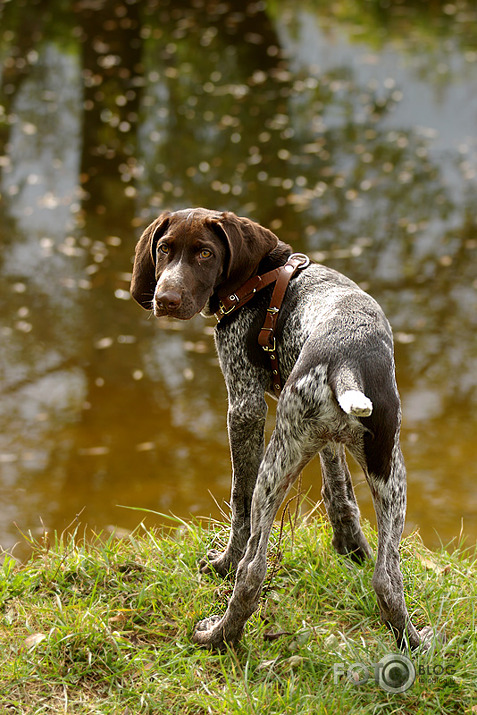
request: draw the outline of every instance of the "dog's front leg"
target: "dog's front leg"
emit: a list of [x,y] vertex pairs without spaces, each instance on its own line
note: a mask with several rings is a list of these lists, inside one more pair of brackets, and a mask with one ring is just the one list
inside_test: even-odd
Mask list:
[[267,407],[264,397],[257,389],[248,394],[234,395],[230,400],[228,415],[228,429],[232,463],[231,514],[231,529],[228,543],[224,553],[213,550],[209,551],[206,558],[201,560],[200,567],[204,574],[212,569],[225,576],[229,572],[235,570],[244,553],[250,534],[250,523],[252,498],[259,468],[264,453],[264,431]]

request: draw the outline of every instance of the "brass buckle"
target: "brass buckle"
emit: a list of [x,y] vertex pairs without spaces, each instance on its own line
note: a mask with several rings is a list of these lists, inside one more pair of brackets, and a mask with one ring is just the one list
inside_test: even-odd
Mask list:
[[[221,300],[219,303],[219,310],[222,316],[224,316],[232,312],[237,306],[233,304],[229,307],[231,308],[226,309]],[[237,301],[239,300],[237,296],[234,294],[228,297],[230,298],[228,299]]]
[[222,316],[224,316],[230,313],[234,310],[236,306],[232,305],[229,309],[225,309],[225,307],[221,301],[219,304],[219,310]]
[[266,352],[275,352],[276,348],[276,341],[274,336],[272,346],[262,346],[263,350]]

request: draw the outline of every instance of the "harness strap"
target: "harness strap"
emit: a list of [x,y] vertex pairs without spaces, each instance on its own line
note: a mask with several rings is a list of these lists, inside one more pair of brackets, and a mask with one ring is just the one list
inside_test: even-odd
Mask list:
[[222,317],[231,313],[249,301],[256,293],[277,280],[282,267],[280,267],[262,275],[253,276],[234,293],[221,299],[218,311],[214,314],[219,322]]
[[297,271],[309,265],[310,260],[305,254],[295,253],[290,256],[285,264],[261,276],[253,276],[233,294],[224,298],[220,303],[219,310],[214,314],[219,322],[226,315],[234,311],[249,301],[254,294],[274,282],[275,284],[264,323],[258,337],[259,344],[269,355],[271,365],[273,388],[277,397],[281,394],[282,384],[276,347],[275,330],[279,312],[290,280]]

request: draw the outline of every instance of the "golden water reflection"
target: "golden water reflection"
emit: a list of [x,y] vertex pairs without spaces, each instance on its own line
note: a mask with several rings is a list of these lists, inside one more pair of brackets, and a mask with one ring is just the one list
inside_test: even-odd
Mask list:
[[[140,231],[160,210],[200,205],[244,214],[275,230],[284,241],[351,276],[382,303],[395,331],[398,380],[403,400],[403,445],[409,479],[407,531],[417,527],[430,547],[465,534],[471,543],[477,538],[477,420],[477,230],[475,214],[477,171],[476,97],[477,93],[477,13],[473,3],[324,3],[120,1],[63,3],[53,0],[32,5],[20,0],[5,6],[0,33],[1,83],[0,114],[0,298],[3,306],[0,316],[0,545],[11,549],[21,531],[61,530],[81,512],[81,521],[96,529],[133,528],[143,517],[155,524],[164,518],[123,508],[133,507],[181,516],[219,515],[229,494],[230,467],[226,431],[226,395],[213,347],[213,323],[197,318],[185,325],[153,321],[128,299],[131,260]],[[321,483],[317,461],[304,474],[303,487],[312,503],[320,499]],[[374,519],[369,492],[358,471],[353,472],[363,516]]]

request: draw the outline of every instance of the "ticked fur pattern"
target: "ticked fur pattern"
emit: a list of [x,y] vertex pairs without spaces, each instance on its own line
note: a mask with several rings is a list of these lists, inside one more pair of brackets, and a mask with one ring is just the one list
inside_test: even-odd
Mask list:
[[[297,273],[288,286],[277,327],[277,346],[283,389],[277,403],[275,428],[265,448],[264,432],[267,409],[265,393],[273,395],[272,378],[267,357],[256,342],[264,319],[271,290],[265,289],[235,313],[225,316],[217,325],[214,338],[228,393],[228,432],[232,457],[231,532],[224,552],[210,551],[199,566],[205,574],[212,569],[223,575],[236,570],[235,585],[225,613],[199,622],[192,637],[197,644],[219,649],[240,639],[248,617],[256,610],[266,572],[266,551],[274,519],[285,495],[307,463],[319,454],[323,481],[322,495],[333,530],[333,547],[358,563],[372,555],[360,525],[360,515],[344,453],[348,449],[363,470],[372,494],[378,525],[378,552],[372,581],[383,621],[393,630],[399,646],[427,646],[428,629],[419,634],[411,622],[405,603],[398,551],[406,511],[406,473],[399,441],[401,411],[395,376],[391,328],[378,303],[347,277],[327,267],[313,263]],[[263,242],[262,256],[243,278],[284,263],[292,249],[279,241],[273,246],[272,233],[245,218],[198,209],[195,215],[185,211],[158,218],[154,224],[160,226],[160,249],[170,257],[144,278],[143,271],[147,269],[146,240],[156,240],[152,229],[137,250],[138,271],[133,276],[135,298],[145,307],[161,307],[159,312],[187,319],[185,306],[194,302],[194,275],[199,276],[203,293],[202,261],[187,253],[191,244],[212,246],[218,240],[217,256],[228,266],[223,272],[219,265],[208,263],[211,283],[207,304],[195,306],[210,313],[228,288],[226,276],[234,275],[233,256],[240,256],[242,273],[248,268],[240,237],[241,223],[249,246],[253,246],[253,229],[257,226],[257,243]],[[187,287],[174,281],[174,276],[190,275]],[[146,293],[153,303],[146,303]]]

